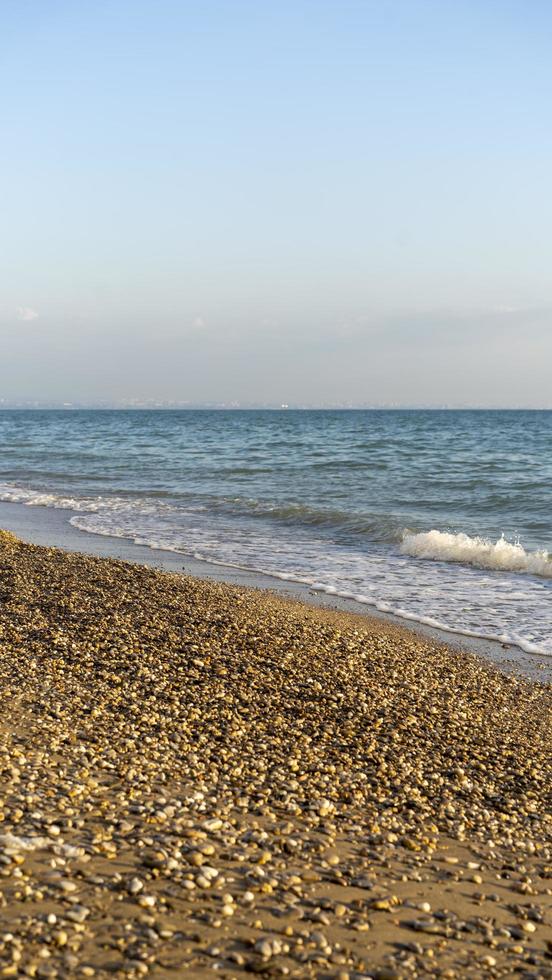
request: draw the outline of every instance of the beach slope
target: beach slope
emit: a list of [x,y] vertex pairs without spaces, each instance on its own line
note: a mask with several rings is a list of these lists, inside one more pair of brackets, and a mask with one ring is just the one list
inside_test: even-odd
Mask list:
[[238,977],[253,972],[268,976],[348,978],[552,976],[551,687],[501,674],[481,661],[386,623],[320,610],[256,591],[23,543],[0,531],[0,895],[0,976]]

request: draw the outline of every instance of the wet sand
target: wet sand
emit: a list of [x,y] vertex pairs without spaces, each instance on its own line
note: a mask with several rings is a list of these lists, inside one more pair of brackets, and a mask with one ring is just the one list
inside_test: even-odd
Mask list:
[[191,556],[138,544],[128,538],[94,534],[79,530],[70,523],[71,512],[63,509],[0,502],[0,527],[13,532],[21,539],[30,543],[61,547],[65,550],[105,557],[118,558],[168,571],[184,572],[198,578],[259,589],[325,609],[336,610],[386,623],[391,623],[413,631],[418,635],[445,643],[451,649],[476,653],[508,673],[519,674],[541,682],[552,682],[552,658],[527,653],[515,646],[449,632],[411,621],[407,621],[389,613],[384,613],[371,606],[361,604],[353,600],[315,590],[308,586],[291,580],[284,580],[244,568],[208,562]]
[[269,976],[333,978],[470,977],[552,977],[551,686],[508,675],[484,661],[384,621],[309,606],[265,592],[26,543],[0,532],[0,765],[2,769],[0,840],[0,976],[240,977],[255,972]]

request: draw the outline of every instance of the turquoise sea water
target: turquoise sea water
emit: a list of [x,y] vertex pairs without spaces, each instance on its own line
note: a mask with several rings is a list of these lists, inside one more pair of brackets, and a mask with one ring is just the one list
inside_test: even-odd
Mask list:
[[236,565],[308,583],[313,588],[344,595],[408,619],[430,623],[454,632],[498,638],[532,652],[552,656],[552,475],[552,413],[523,411],[6,411],[0,412],[0,500],[67,509],[72,525],[91,533],[115,535],[222,564]]

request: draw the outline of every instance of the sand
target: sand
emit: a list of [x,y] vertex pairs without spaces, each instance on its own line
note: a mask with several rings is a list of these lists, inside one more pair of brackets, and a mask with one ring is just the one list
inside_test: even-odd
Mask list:
[[0,527],[12,532],[23,541],[48,547],[55,546],[67,551],[125,560],[167,571],[185,572],[193,577],[263,590],[316,607],[346,612],[405,627],[412,631],[453,648],[478,654],[509,673],[520,674],[540,682],[552,683],[552,658],[525,652],[516,646],[492,640],[455,633],[417,622],[407,621],[395,615],[341,596],[328,594],[304,583],[276,578],[262,572],[235,565],[229,566],[206,561],[191,555],[139,544],[129,538],[84,532],[71,524],[72,512],[64,509],[0,502]]
[[324,611],[252,590],[26,544],[0,531],[0,764],[3,784],[0,817],[0,976],[237,977],[255,973],[278,977],[552,977],[551,686],[506,675],[478,659],[383,622]]

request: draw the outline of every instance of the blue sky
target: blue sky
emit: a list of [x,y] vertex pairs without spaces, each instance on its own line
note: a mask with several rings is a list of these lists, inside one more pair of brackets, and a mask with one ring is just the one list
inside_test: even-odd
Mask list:
[[125,400],[387,404],[552,405],[551,165],[552,131],[551,6],[543,0],[441,0],[225,2],[3,0],[0,75],[2,209],[0,303],[0,398],[70,401]]

